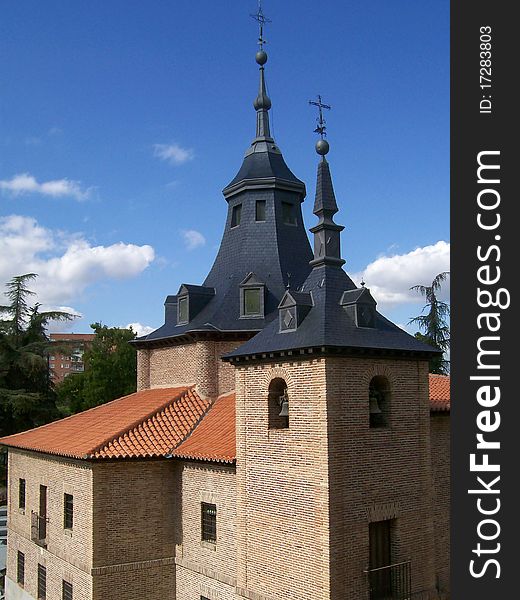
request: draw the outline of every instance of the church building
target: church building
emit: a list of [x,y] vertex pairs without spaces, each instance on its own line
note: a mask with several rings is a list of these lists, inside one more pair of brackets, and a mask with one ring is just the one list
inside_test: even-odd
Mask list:
[[317,178],[311,248],[302,216],[306,185],[292,173],[271,133],[265,78],[267,55],[261,44],[255,58],[259,69],[259,89],[255,101],[256,133],[235,176],[222,191],[228,207],[225,228],[216,259],[203,283],[183,283],[176,294],[166,297],[164,325],[134,342],[138,355],[137,392],[53,423],[1,439],[9,451],[7,600],[440,600],[449,598],[449,378],[428,373],[428,362],[438,352],[408,334],[377,311],[377,300],[366,286],[358,287],[344,270],[340,240],[343,227],[335,222],[337,208],[323,120],[318,127]]

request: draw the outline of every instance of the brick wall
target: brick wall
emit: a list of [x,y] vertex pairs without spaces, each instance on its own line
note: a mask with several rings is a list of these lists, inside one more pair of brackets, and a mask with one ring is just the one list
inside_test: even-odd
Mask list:
[[[80,600],[91,600],[91,580],[89,571],[92,565],[92,472],[88,463],[9,449],[9,473],[8,524],[9,534],[7,576],[15,583],[17,579],[16,567],[18,550],[25,554],[25,591],[35,598],[37,593],[37,564],[41,564],[47,568],[47,580],[48,598],[61,598],[62,578],[73,584],[75,597]],[[47,486],[48,544],[46,549],[41,548],[31,541],[31,511],[39,512],[39,485]],[[74,496],[74,522],[72,531],[63,529],[63,496],[65,492]],[[20,478],[26,479],[26,510],[18,509],[18,483]]]
[[[318,360],[279,364],[265,364],[237,368],[237,586],[240,597],[313,600],[329,598],[328,520],[327,426],[325,392],[325,360]],[[270,380],[280,376],[287,382],[290,408],[290,429],[268,430],[267,392]]]
[[[369,565],[369,521],[393,520],[391,558],[392,564],[411,559],[413,598],[435,598],[435,564],[430,439],[430,414],[428,392],[428,363],[424,361],[342,358],[329,358],[327,362],[327,391],[329,447],[331,582],[331,599],[341,599],[347,597],[368,598],[366,576],[363,572]],[[369,428],[369,383],[374,376],[386,377],[390,385],[390,418],[388,428]]]
[[450,584],[449,580],[450,568],[450,445],[450,418],[448,414],[442,413],[433,413],[431,417],[431,440],[434,492],[434,513],[435,539],[436,573],[439,588],[442,592],[449,593]]
[[159,387],[197,384],[200,395],[213,398],[234,389],[234,367],[220,360],[221,355],[234,349],[241,344],[237,341],[221,341],[205,340],[174,346],[144,350],[138,350],[138,365],[137,390]]
[[[424,361],[361,359],[340,357],[237,367],[237,585],[243,597],[311,600],[317,598],[369,598],[365,570],[368,566],[369,554],[368,530],[370,521],[393,519],[392,561],[411,559],[414,598],[435,598],[435,570],[427,365]],[[376,375],[386,376],[391,386],[391,423],[387,429],[369,429],[369,381]],[[269,430],[267,424],[267,391],[270,379],[283,376],[288,385],[290,412],[288,430]]]
[[[215,598],[228,599],[234,598],[234,588],[236,576],[236,482],[234,466],[192,462],[178,463],[178,489],[182,499],[182,521],[180,527],[182,535],[182,543],[177,549],[177,591],[176,600],[185,600],[198,599],[201,594],[211,599]],[[201,530],[201,502],[215,504],[217,509],[217,542],[214,544],[202,541]]]
[[174,551],[180,532],[176,525],[180,508],[176,501],[176,485],[173,460],[150,460],[145,461],[116,461],[108,462],[98,461],[93,464],[94,501],[93,506],[94,525],[93,536],[95,550],[93,563],[94,587],[94,600],[117,600],[123,597],[131,600],[145,597],[150,600],[163,600],[165,590],[174,590],[175,582]]

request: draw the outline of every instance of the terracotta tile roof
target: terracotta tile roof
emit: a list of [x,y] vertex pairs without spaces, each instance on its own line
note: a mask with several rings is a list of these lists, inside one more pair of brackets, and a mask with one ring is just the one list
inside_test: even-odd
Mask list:
[[194,430],[189,437],[174,450],[172,455],[177,457],[204,460],[210,460],[222,462],[233,462],[236,457],[235,430],[235,392],[219,397],[198,426]]
[[432,412],[450,412],[450,377],[442,375],[429,374],[429,386],[430,408]]
[[1,438],[0,443],[9,446],[77,458],[106,458],[157,457],[170,453],[194,428],[210,406],[210,401],[202,399],[192,387],[171,388],[144,390],[118,399],[108,403],[32,430]]
[[[180,387],[141,391],[39,428],[0,439],[0,443],[9,446],[78,458],[141,458],[165,456],[232,463],[236,458],[235,433],[235,393],[231,392],[218,398],[212,406],[209,400],[200,398],[193,388]],[[450,412],[450,377],[430,374],[429,379],[430,406],[433,412]]]

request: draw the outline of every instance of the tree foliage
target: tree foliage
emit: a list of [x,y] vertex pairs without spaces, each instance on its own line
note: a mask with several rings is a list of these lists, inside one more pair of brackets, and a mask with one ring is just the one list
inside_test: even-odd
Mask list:
[[445,357],[450,348],[450,329],[448,321],[450,314],[450,306],[438,298],[442,285],[446,280],[450,272],[442,272],[435,277],[430,286],[418,285],[414,286],[410,289],[419,293],[426,299],[426,304],[423,308],[420,315],[410,319],[409,324],[417,324],[421,330],[415,334],[416,338],[442,351],[443,354],[430,360],[430,372],[440,374],[449,374],[449,362]]
[[43,424],[57,418],[58,414],[55,402],[56,396],[52,382],[49,376],[48,359],[52,342],[47,335],[46,330],[50,321],[67,321],[76,317],[72,314],[61,311],[40,311],[40,304],[31,305],[30,298],[36,294],[28,288],[30,283],[38,276],[32,272],[15,277],[6,284],[6,296],[8,304],[0,307],[0,435],[7,435]]
[[137,336],[131,329],[111,328],[95,322],[91,327],[96,334],[94,340],[85,352],[83,359],[85,366],[85,372],[71,374],[57,387],[60,409],[65,414],[72,414],[101,404],[136,391],[136,350],[129,342]]

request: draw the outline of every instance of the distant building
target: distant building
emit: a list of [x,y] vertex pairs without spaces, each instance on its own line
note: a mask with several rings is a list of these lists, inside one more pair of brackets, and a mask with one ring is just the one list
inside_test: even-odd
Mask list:
[[62,382],[65,378],[72,373],[84,372],[84,365],[83,356],[85,351],[92,342],[96,334],[53,333],[48,337],[57,345],[66,344],[71,347],[66,353],[54,352],[49,357],[49,368],[52,379],[55,384]]

